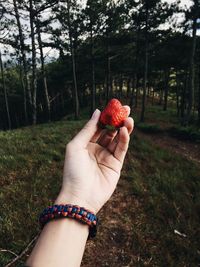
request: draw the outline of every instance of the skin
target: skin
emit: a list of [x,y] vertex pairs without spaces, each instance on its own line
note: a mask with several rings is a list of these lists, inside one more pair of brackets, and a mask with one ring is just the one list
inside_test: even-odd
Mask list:
[[[96,110],[89,121],[83,128],[67,145],[65,159],[63,177],[63,182],[61,190],[54,204],[72,204],[82,206],[96,214],[109,199],[113,193],[119,179],[125,156],[128,148],[130,137],[134,124],[133,119],[129,117],[125,120],[124,125],[119,131],[115,131],[109,132],[98,128],[98,123],[100,115],[100,111]],[[88,226],[71,219],[62,219],[49,222],[44,228],[27,262],[27,266],[40,267],[48,266],[49,267],[76,267],[80,266],[88,236]],[[130,108],[125,106],[127,109],[130,115]]]

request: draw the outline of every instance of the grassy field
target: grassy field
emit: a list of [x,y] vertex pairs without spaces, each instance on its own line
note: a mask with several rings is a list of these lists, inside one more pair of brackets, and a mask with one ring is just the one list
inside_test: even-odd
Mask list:
[[[133,135],[121,178],[128,184],[128,193],[131,197],[129,205],[134,205],[136,200],[140,204],[138,209],[139,223],[132,220],[132,231],[131,235],[132,243],[130,250],[133,256],[140,255],[141,259],[151,259],[148,264],[144,264],[145,260],[135,265],[133,260],[130,266],[197,266],[200,262],[200,249],[199,245],[200,235],[200,169],[198,165],[168,151],[160,148],[148,141],[143,140],[139,135]],[[44,207],[52,203],[58,193],[62,177],[62,169],[66,144],[81,127],[85,121],[62,121],[0,133],[0,184],[1,188],[0,195],[0,249],[7,249],[19,254],[30,241],[39,231],[37,216]],[[5,266],[14,256],[7,252],[0,252],[0,266]],[[104,241],[104,236],[97,237],[96,242],[99,240]],[[114,266],[123,267],[120,263]],[[93,266],[91,254],[91,265],[86,266]],[[185,235],[179,235],[176,231]],[[106,265],[96,265],[101,267]]]

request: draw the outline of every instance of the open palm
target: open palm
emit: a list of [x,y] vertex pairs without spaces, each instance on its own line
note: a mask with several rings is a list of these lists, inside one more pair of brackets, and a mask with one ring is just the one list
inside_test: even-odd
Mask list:
[[64,168],[63,186],[57,202],[63,201],[83,206],[89,209],[95,213],[97,213],[100,209],[111,196],[115,189],[120,176],[120,174],[124,159],[128,148],[129,140],[129,135],[133,129],[133,122],[132,118],[128,118],[124,123],[124,127],[120,128],[119,132],[115,131],[111,132],[104,130],[98,129],[98,120],[101,112],[97,110],[93,115],[89,122],[85,126],[74,138],[67,146]]

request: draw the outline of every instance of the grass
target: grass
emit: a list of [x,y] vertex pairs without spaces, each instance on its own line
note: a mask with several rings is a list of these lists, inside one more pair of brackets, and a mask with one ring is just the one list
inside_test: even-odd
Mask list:
[[[68,122],[60,122],[47,124],[6,132],[0,132],[0,145],[1,149],[0,160],[0,183],[1,187],[0,198],[1,207],[0,218],[0,247],[9,249],[18,253],[31,239],[39,230],[36,219],[42,208],[50,203],[52,203],[58,193],[61,182],[63,161],[64,159],[65,145],[81,126],[84,122],[77,122],[72,121]],[[6,253],[0,253],[0,266],[2,266],[9,260],[10,255]]]
[[159,124],[163,123],[170,126],[170,125],[174,124],[178,124],[179,123],[176,111],[176,109],[170,106],[168,107],[166,111],[163,110],[163,106],[157,105],[150,106],[152,105],[148,106],[147,105],[146,120],[149,121],[154,121],[155,123],[159,123]]
[[[200,180],[200,169],[197,165],[167,151],[159,148],[135,136],[133,137],[122,174],[127,180],[130,185],[130,194],[141,203],[138,213],[140,223],[133,224],[133,232],[132,239],[133,253],[139,253],[141,259],[152,258],[151,263],[147,266],[197,266],[200,261],[199,247],[200,233],[199,227],[200,201]],[[37,217],[42,208],[53,202],[59,190],[61,182],[65,145],[82,126],[85,121],[62,121],[0,133],[0,183],[1,187],[0,198],[1,207],[0,218],[0,248],[9,249],[18,254],[25,246],[39,231]],[[4,266],[13,256],[8,253],[0,253],[0,266]],[[175,229],[187,235],[186,239],[173,233]]]
[[185,127],[181,127],[174,126],[168,129],[168,133],[172,136],[177,137],[183,140],[185,140],[194,141],[199,143],[200,141],[200,128],[194,127],[195,126]]
[[[142,210],[139,211],[143,217],[142,227],[136,225],[133,236],[137,239],[134,248],[143,255],[148,255],[153,261],[151,266],[197,266],[200,261],[199,247],[200,233],[199,223],[200,201],[200,197],[199,193],[200,187],[200,168],[193,163],[182,158],[181,156],[173,155],[167,151],[154,146],[148,142],[136,138],[132,144],[133,149],[129,152],[129,162],[127,162],[126,171],[131,173],[134,168],[136,173],[132,177],[132,189],[134,196],[143,203]],[[174,234],[175,229],[187,235],[186,239]],[[128,166],[133,166],[130,172]]]
[[136,117],[136,127],[143,132],[149,134],[147,133],[152,134],[167,133],[173,137],[180,139],[199,143],[200,141],[200,128],[195,124],[185,127],[181,126],[180,123],[179,119],[178,119],[176,110],[172,107],[167,107],[169,108],[165,111],[164,112],[162,106],[156,105],[152,106],[147,106],[145,121],[145,123],[141,123],[139,120],[138,112],[135,117]]
[[160,127],[159,125],[153,124],[142,123],[138,123],[137,126],[138,129],[145,133],[154,134],[161,133],[163,131]]

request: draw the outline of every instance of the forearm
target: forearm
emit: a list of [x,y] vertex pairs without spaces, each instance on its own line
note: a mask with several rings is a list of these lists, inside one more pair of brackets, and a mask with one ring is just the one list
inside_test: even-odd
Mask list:
[[34,267],[46,267],[44,266],[53,267],[76,267],[80,266],[84,250],[88,235],[89,230],[87,225],[84,225],[72,219],[66,218],[57,220],[53,220],[46,225],[43,230],[27,262],[27,266]]
[[[100,115],[100,111],[96,110],[91,119],[85,126],[73,139],[67,146],[64,169],[64,175],[62,189],[55,203],[56,205],[67,204],[77,205],[96,214],[110,197],[115,189],[120,173],[126,152],[128,148],[129,136],[133,128],[133,121],[129,117],[124,123],[124,127],[122,127],[116,136],[112,136],[113,140],[110,140],[111,135],[107,136],[106,132],[98,132],[98,123]],[[64,219],[53,220],[45,226],[26,264],[31,267],[78,267],[80,266],[85,246],[89,232],[89,227],[69,218],[62,218]],[[95,226],[97,222],[95,219],[94,224]],[[100,144],[98,140],[102,140]]]

